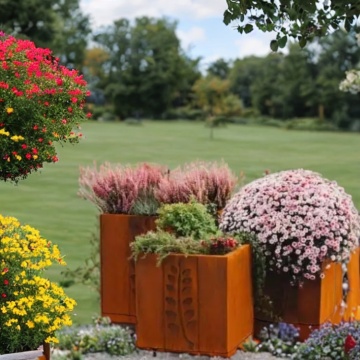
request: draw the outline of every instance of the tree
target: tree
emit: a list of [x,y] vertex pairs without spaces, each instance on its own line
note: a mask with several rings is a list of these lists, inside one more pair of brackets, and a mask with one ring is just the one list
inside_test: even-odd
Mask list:
[[208,76],[197,80],[193,87],[195,94],[195,105],[201,108],[207,115],[207,122],[211,128],[210,137],[212,140],[213,136],[213,129],[217,124],[216,117],[227,117],[240,115],[242,111],[242,104],[240,99],[235,95],[230,93],[230,84],[228,80],[224,80],[218,77],[212,76]]
[[79,0],[66,0],[61,2],[61,6],[57,10],[58,17],[57,22],[57,31],[51,46],[53,50],[60,58],[62,63],[66,64],[70,68],[82,69],[85,58],[85,53],[88,41],[88,36],[92,33],[89,16],[83,14],[79,6]]
[[279,74],[275,85],[278,87],[278,97],[279,101],[282,105],[281,114],[276,115],[285,119],[297,117],[303,117],[316,115],[317,110],[313,102],[313,100],[316,95],[316,83],[314,77],[314,65],[311,61],[311,52],[307,49],[302,49],[293,43],[288,46],[289,52],[286,56],[284,56],[279,68]]
[[143,115],[157,117],[167,110],[175,101],[181,102],[186,101],[186,92],[190,91],[193,83],[199,75],[198,66],[199,60],[192,60],[185,56],[180,47],[180,42],[175,33],[177,23],[164,19],[157,19],[146,17],[136,18],[133,25],[126,19],[119,19],[96,35],[94,39],[105,52],[109,54],[109,59],[103,64],[107,74],[107,82],[104,87],[107,94],[114,104],[116,113],[121,117],[142,113]]
[[270,44],[271,49],[275,51],[286,46],[288,38],[293,38],[301,47],[305,46],[307,42],[315,38],[324,36],[339,28],[343,23],[347,32],[355,25],[360,13],[360,2],[357,0],[272,0],[265,1],[251,0],[227,0],[227,8],[224,13],[224,22],[227,26],[234,20],[238,22],[237,30],[241,33],[249,33],[253,31],[254,25],[263,32],[276,32],[276,39],[272,40]]
[[283,105],[281,97],[281,90],[279,86],[279,78],[284,57],[281,53],[272,53],[263,58],[259,74],[252,83],[250,88],[253,106],[262,114],[274,117],[282,117],[283,111]]
[[229,62],[221,58],[218,59],[212,63],[210,65],[207,69],[207,74],[209,75],[218,77],[222,79],[227,79],[228,75],[229,75],[230,67]]
[[230,70],[228,78],[230,82],[230,88],[231,92],[238,96],[242,101],[245,107],[253,107],[253,102],[251,90],[252,85],[262,72],[262,67],[264,62],[263,58],[254,56],[250,56],[242,59],[236,59],[233,64]]
[[79,0],[0,0],[1,11],[0,12],[0,23],[3,31],[19,37],[29,38],[39,47],[47,47],[51,49],[55,55],[61,58],[62,63],[70,67],[79,69],[82,65],[84,57],[84,53],[87,43],[87,37],[91,31],[89,17],[81,13],[79,5]]
[[360,61],[360,49],[353,34],[348,34],[342,30],[338,30],[326,38],[322,39],[319,43],[318,50],[314,49],[314,59],[316,66],[316,92],[312,99],[314,103],[323,112],[325,117],[330,119],[342,128],[347,128],[351,122],[351,118],[360,118],[360,107],[357,95],[347,94],[339,90],[339,85],[344,76],[345,71],[349,70],[357,66]]

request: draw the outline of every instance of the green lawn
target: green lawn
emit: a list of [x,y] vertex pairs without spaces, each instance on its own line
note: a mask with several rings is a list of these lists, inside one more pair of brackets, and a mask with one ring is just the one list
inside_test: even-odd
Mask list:
[[[214,141],[209,139],[209,130],[199,123],[175,122],[146,122],[141,126],[113,123],[88,123],[83,126],[84,140],[77,146],[66,145],[59,149],[59,163],[46,166],[41,173],[35,174],[15,186],[9,183],[0,183],[2,214],[15,216],[23,223],[27,223],[39,229],[43,236],[59,245],[70,268],[74,269],[83,262],[89,252],[89,241],[92,233],[97,231],[97,211],[93,205],[77,197],[79,166],[91,165],[95,161],[99,164],[106,161],[112,162],[133,163],[145,161],[165,164],[171,167],[193,160],[225,160],[236,173],[245,172],[247,182],[261,176],[266,168],[273,172],[294,168],[302,168],[316,171],[328,178],[336,181],[352,195],[356,206],[360,209],[360,135],[348,133],[333,133],[299,132],[267,127],[254,127],[230,125],[224,128],[216,129]],[[67,289],[68,294],[74,297],[78,302],[76,322],[85,323],[91,321],[91,316],[99,312],[99,302],[95,292],[77,284]],[[61,279],[61,268],[57,267],[50,272],[51,277],[56,280]]]

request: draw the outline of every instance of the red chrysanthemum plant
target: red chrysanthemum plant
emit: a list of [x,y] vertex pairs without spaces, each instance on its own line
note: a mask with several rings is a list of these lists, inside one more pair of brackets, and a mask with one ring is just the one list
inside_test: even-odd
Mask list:
[[92,115],[84,113],[85,99],[89,94],[85,80],[76,70],[70,70],[59,64],[58,59],[52,56],[51,50],[37,47],[32,41],[17,39],[0,32],[0,165],[0,179],[17,181],[42,167],[44,163],[58,162],[57,152],[54,145],[58,142],[65,142],[76,143],[82,135],[78,131],[80,122]]

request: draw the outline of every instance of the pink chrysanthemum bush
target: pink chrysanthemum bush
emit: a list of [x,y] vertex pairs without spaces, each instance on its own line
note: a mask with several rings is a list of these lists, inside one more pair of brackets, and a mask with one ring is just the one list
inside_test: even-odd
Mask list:
[[171,171],[168,176],[163,178],[159,184],[159,188],[156,192],[156,196],[160,203],[166,204],[179,203],[188,203],[193,199],[205,205],[212,205],[218,210],[223,208],[230,197],[238,181],[237,177],[233,174],[228,165],[223,162],[220,163],[214,162],[194,161]]
[[17,181],[42,167],[45,162],[53,163],[58,161],[57,153],[54,144],[58,142],[65,142],[76,143],[82,135],[77,130],[80,122],[91,115],[84,112],[85,99],[89,94],[85,80],[76,70],[70,70],[60,65],[49,49],[37,48],[34,43],[28,40],[20,40],[0,32],[0,175],[0,180],[8,180]]
[[325,260],[346,263],[351,253],[358,245],[360,233],[360,216],[353,203],[351,197],[335,182],[325,179],[319,174],[309,171],[300,169],[275,173],[254,181],[243,187],[229,202],[223,212],[220,224],[220,230],[230,233],[247,232],[256,235],[261,249],[266,258],[269,269],[273,271],[289,273],[293,283],[300,283],[305,279],[314,279],[318,276],[323,276],[322,269],[322,264]]
[[144,163],[139,164],[135,166],[128,165],[104,163],[98,169],[96,166],[90,167],[81,167],[80,172],[79,183],[80,187],[79,192],[79,196],[94,203],[101,212],[105,213],[155,215],[159,205],[155,197],[154,192],[163,177],[164,177],[168,170],[162,166]]

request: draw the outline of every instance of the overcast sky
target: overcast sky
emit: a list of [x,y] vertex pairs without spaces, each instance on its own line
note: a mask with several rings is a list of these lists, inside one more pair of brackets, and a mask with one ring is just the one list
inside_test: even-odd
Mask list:
[[177,34],[182,43],[182,47],[193,57],[200,56],[204,59],[202,65],[205,66],[218,58],[233,59],[253,55],[263,56],[270,52],[269,43],[274,36],[260,32],[255,32],[245,35],[241,35],[231,26],[225,26],[222,21],[222,15],[226,8],[226,0],[107,0],[80,0],[82,10],[91,16],[93,29],[103,25],[109,25],[115,20],[124,17],[130,19],[141,16],[166,17],[178,21]]

